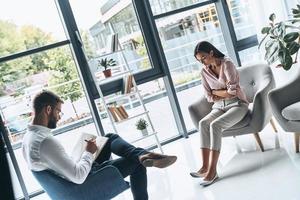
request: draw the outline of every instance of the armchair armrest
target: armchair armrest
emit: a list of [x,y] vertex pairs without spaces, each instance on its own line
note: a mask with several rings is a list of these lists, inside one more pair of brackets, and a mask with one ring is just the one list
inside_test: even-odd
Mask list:
[[268,99],[268,95],[269,91],[275,87],[275,83],[271,76],[269,79],[265,79],[260,83],[260,87],[256,94],[255,95],[253,101],[253,106],[251,112],[252,121],[250,122],[252,127],[257,127],[257,131],[261,131],[269,121],[272,115],[271,109],[270,106]]
[[300,101],[300,97],[298,93],[300,86],[300,70],[299,70],[296,76],[290,81],[287,84],[280,87],[272,90],[268,95],[269,101],[271,105],[274,116],[277,120],[278,122],[285,131],[289,130],[287,124],[289,121],[283,117],[281,113],[284,108],[290,105],[299,101]]
[[198,131],[199,126],[198,128],[199,121],[209,113],[211,112],[213,103],[208,102],[205,96],[203,95],[202,95],[199,100],[198,100],[192,104],[188,107],[189,113],[191,117],[192,121],[195,126],[195,127]]
[[272,109],[274,104],[274,108],[280,111],[287,106],[297,102],[300,101],[300,95],[297,95],[298,92],[300,87],[300,73],[296,73],[298,74],[290,81],[287,84],[272,90],[269,94],[268,96],[271,104],[272,104]]

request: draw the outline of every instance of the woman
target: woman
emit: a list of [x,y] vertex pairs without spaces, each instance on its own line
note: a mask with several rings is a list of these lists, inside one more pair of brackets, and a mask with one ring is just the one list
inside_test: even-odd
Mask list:
[[221,148],[222,131],[229,128],[241,120],[246,114],[248,110],[248,102],[245,94],[242,90],[239,84],[239,75],[233,62],[209,42],[204,41],[197,44],[194,51],[194,55],[197,60],[204,65],[204,66],[201,72],[202,82],[207,100],[214,103],[212,107],[212,111],[199,122],[200,139],[200,145],[203,162],[201,168],[196,172],[190,173],[192,177],[203,178],[200,184],[204,186],[212,184],[218,177],[216,167]]

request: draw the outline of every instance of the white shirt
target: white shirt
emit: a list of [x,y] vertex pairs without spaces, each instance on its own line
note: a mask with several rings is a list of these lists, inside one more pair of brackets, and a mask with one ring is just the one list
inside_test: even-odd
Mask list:
[[28,125],[27,131],[23,139],[23,155],[28,165],[30,170],[37,171],[41,171],[46,169],[50,169],[58,173],[58,174],[72,182],[79,184],[83,183],[88,175],[91,169],[93,161],[93,154],[89,152],[85,151],[78,162],[76,162],[68,155],[63,147],[60,143],[52,134],[50,129],[46,127],[37,125]]

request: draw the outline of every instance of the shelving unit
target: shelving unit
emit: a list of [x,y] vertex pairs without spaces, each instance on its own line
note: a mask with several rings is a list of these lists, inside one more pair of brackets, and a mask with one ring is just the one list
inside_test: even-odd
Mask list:
[[[162,148],[156,131],[150,118],[149,113],[145,106],[131,70],[130,69],[124,53],[124,49],[122,49],[120,44],[118,40],[118,47],[122,50],[117,50],[114,52],[104,54],[97,58],[92,62],[90,63],[91,73],[97,88],[97,90],[100,96],[100,100],[103,104],[113,128],[114,132],[118,134],[120,133],[117,126],[123,123],[128,123],[129,126],[135,126],[133,120],[144,115],[149,125],[150,132],[148,128],[148,135],[139,137],[139,138],[128,142],[134,143],[150,137],[154,137],[159,150],[163,153],[163,149]],[[109,104],[120,101],[124,99],[130,99],[134,94],[137,98],[137,100],[142,108],[142,111],[132,115],[127,118],[117,122],[116,123],[109,109]],[[98,67],[96,61],[102,58],[107,57],[114,55],[115,53],[122,61],[124,66],[121,72],[114,74],[110,77],[104,79],[98,80],[95,74],[99,73]],[[129,93],[124,94],[120,94],[116,96],[110,97],[112,96],[104,96],[101,90],[101,84],[108,83],[115,80],[125,77],[129,75],[133,76],[132,77],[132,83],[133,87],[131,89],[134,91],[129,91]]]

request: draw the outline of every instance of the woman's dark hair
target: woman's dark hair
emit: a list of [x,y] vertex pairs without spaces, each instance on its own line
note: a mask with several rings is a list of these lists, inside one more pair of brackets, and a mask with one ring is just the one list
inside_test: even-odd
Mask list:
[[60,97],[53,93],[54,92],[43,90],[45,91],[43,91],[36,95],[33,101],[33,108],[35,112],[36,113],[40,113],[44,107],[49,105],[53,107],[54,107],[59,103],[63,103],[63,101]]
[[196,46],[194,51],[194,55],[196,58],[196,55],[200,52],[208,53],[209,54],[212,50],[214,54],[213,56],[217,58],[223,58],[225,55],[214,46],[210,43],[206,41],[201,41],[203,42],[199,42]]

